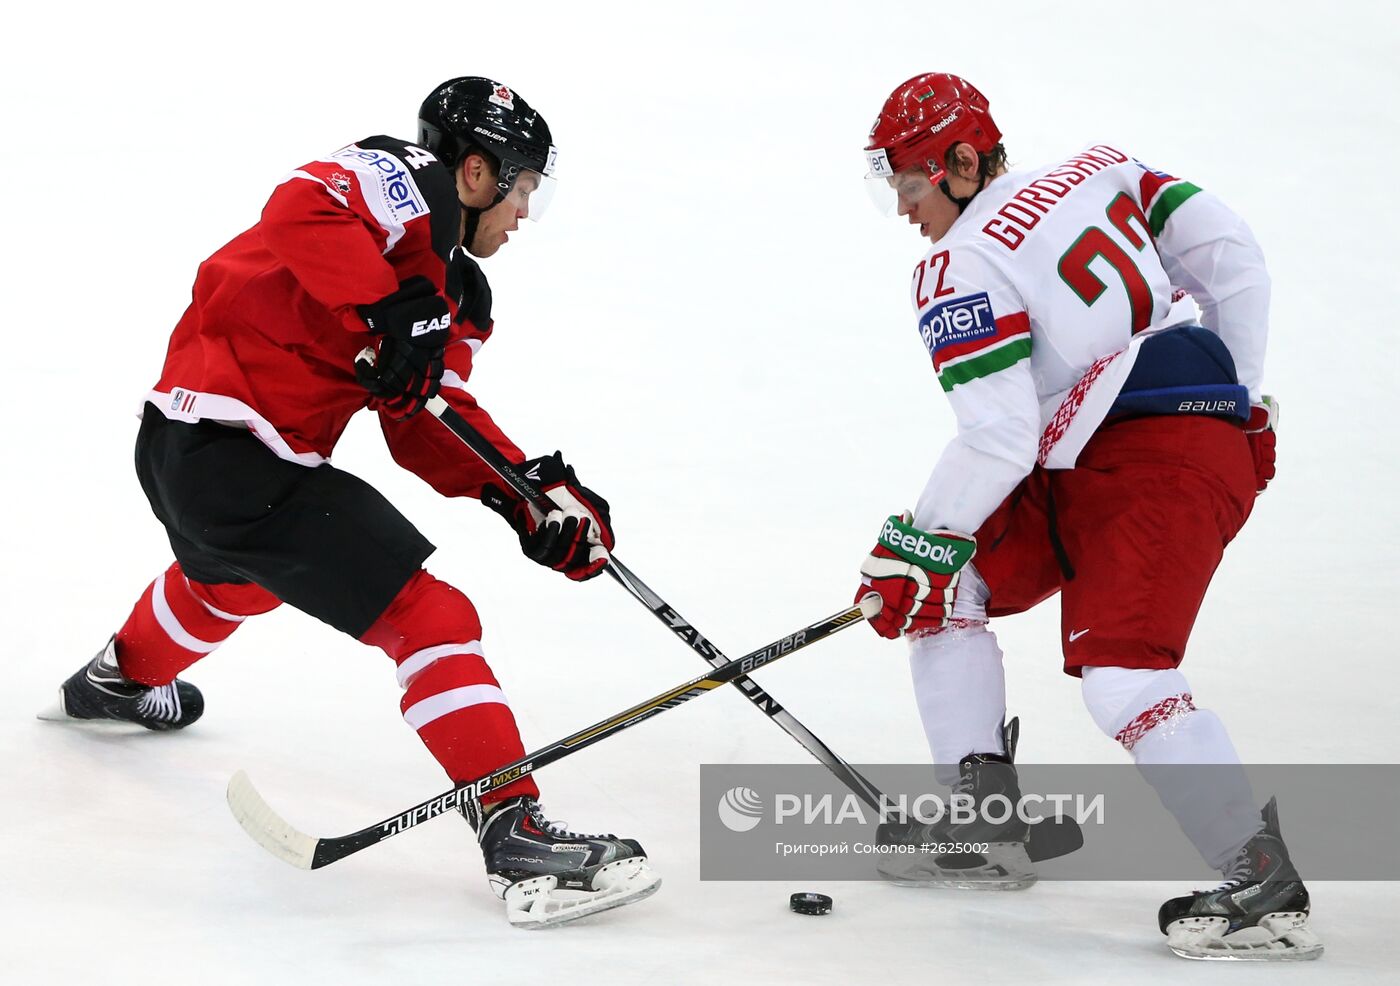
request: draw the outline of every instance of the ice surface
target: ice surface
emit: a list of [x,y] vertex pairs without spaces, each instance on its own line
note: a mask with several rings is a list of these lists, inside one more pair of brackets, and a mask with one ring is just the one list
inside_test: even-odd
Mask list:
[[[887,91],[919,70],[958,70],[988,93],[1015,163],[1034,165],[1103,138],[1220,194],[1248,219],[1265,248],[1276,285],[1267,388],[1281,398],[1280,476],[1223,562],[1183,670],[1250,761],[1395,761],[1397,551],[1394,294],[1396,289],[1397,15],[1391,4],[856,3],[525,4],[423,8],[341,1],[311,4],[27,5],[7,15],[5,305],[3,571],[5,686],[0,691],[0,952],[5,982],[319,983],[568,981],[590,983],[1171,982],[1207,974],[1167,954],[1154,911],[1180,884],[1043,884],[1019,895],[943,896],[878,885],[707,884],[697,881],[698,763],[803,761],[803,752],[730,690],[696,701],[543,772],[544,801],[557,818],[642,839],[666,883],[655,898],[543,936],[512,931],[486,885],[465,825],[447,817],[321,872],[296,871],[247,840],[223,803],[228,776],[244,767],[287,820],[309,832],[344,833],[442,790],[443,777],[399,717],[392,669],[383,657],[290,610],[250,621],[220,653],[189,673],[210,702],[205,718],[185,735],[76,730],[34,720],[60,681],[101,645],[169,555],[131,472],[132,412],[154,378],[198,261],[249,224],[282,174],[355,138],[381,132],[411,137],[417,100],[443,77],[497,74],[545,111],[562,152],[552,211],[488,263],[499,325],[472,378],[476,395],[532,455],[559,448],[613,504],[622,558],[717,643],[735,655],[843,606],[881,517],[912,503],[952,423],[908,314],[907,277],[923,248],[915,232],[871,211],[862,186],[862,140]],[[375,482],[441,547],[429,567],[469,593],[484,616],[486,649],[533,747],[697,674],[703,665],[605,578],[578,587],[526,562],[491,512],[442,499],[391,463],[370,420],[353,423],[335,461]],[[901,648],[856,629],[758,676],[806,724],[852,762],[909,761],[926,757]],[[1094,729],[1056,655],[1057,612],[1050,606],[1000,627],[1025,760],[1116,761],[1121,753]],[[1315,926],[1329,949],[1308,982],[1375,982],[1400,965],[1391,887],[1315,883]],[[837,909],[825,919],[792,915],[785,900],[799,888],[832,893]],[[1273,982],[1273,970],[1229,968],[1238,981]]]

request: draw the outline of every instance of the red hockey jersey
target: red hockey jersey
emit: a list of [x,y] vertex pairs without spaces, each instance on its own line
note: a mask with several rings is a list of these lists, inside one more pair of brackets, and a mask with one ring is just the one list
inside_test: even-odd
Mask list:
[[[389,295],[408,277],[424,275],[446,296],[454,322],[441,395],[515,463],[525,458],[464,389],[474,356],[492,331],[490,290],[483,273],[458,244],[460,208],[452,175],[430,152],[396,139],[379,136],[355,143],[289,174],[273,192],[257,224],[220,249],[199,267],[190,304],[172,335],[160,381],[145,399],[172,420],[211,420],[249,428],[281,458],[314,467],[328,458],[352,415],[369,404],[368,394],[356,381],[352,361],[372,339],[355,308]],[[483,482],[495,476],[426,412],[400,422],[380,413],[381,426],[395,460],[447,495],[477,496]]]

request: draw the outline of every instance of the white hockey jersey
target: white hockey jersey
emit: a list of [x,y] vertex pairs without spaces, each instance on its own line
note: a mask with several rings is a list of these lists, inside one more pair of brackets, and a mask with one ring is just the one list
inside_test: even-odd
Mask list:
[[1187,182],[1148,168],[1112,146],[1097,143],[1061,164],[1004,174],[990,182],[917,266],[911,286],[920,334],[957,418],[957,434],[941,455],[915,508],[917,526],[975,531],[1037,462],[1049,468],[1069,468],[1102,421],[1131,369],[1144,334],[1183,320],[1172,316],[1173,298],[1187,291],[1201,308],[1201,323],[1222,338],[1253,401],[1260,399],[1270,286],[1261,251],[1246,224],[1216,198]]

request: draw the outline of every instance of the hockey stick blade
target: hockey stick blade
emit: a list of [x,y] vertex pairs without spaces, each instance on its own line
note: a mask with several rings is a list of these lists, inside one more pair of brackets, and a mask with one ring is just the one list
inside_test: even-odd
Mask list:
[[254,841],[283,862],[305,869],[319,869],[445,813],[457,809],[469,799],[483,797],[577,751],[726,684],[748,672],[774,662],[865,619],[868,611],[876,608],[870,598],[858,606],[844,610],[652,698],[541,749],[476,780],[461,785],[376,824],[342,837],[318,838],[299,832],[277,814],[254,788],[244,772],[235,773],[228,787],[228,804],[238,822]]
[[312,869],[317,839],[297,830],[278,815],[253,786],[246,772],[240,770],[235,773],[228,784],[226,796],[230,810],[244,831],[268,852],[287,863],[305,869]]

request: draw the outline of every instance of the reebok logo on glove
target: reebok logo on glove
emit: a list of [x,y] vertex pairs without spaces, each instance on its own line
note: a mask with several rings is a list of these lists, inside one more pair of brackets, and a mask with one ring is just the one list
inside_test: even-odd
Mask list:
[[904,523],[897,516],[891,516],[885,523],[878,542],[898,556],[925,569],[943,574],[951,574],[961,569],[971,558],[975,551],[975,543],[964,540],[953,540],[926,533]]
[[417,320],[411,324],[410,337],[418,337],[436,331],[450,329],[450,316],[445,313],[438,318],[422,320]]

